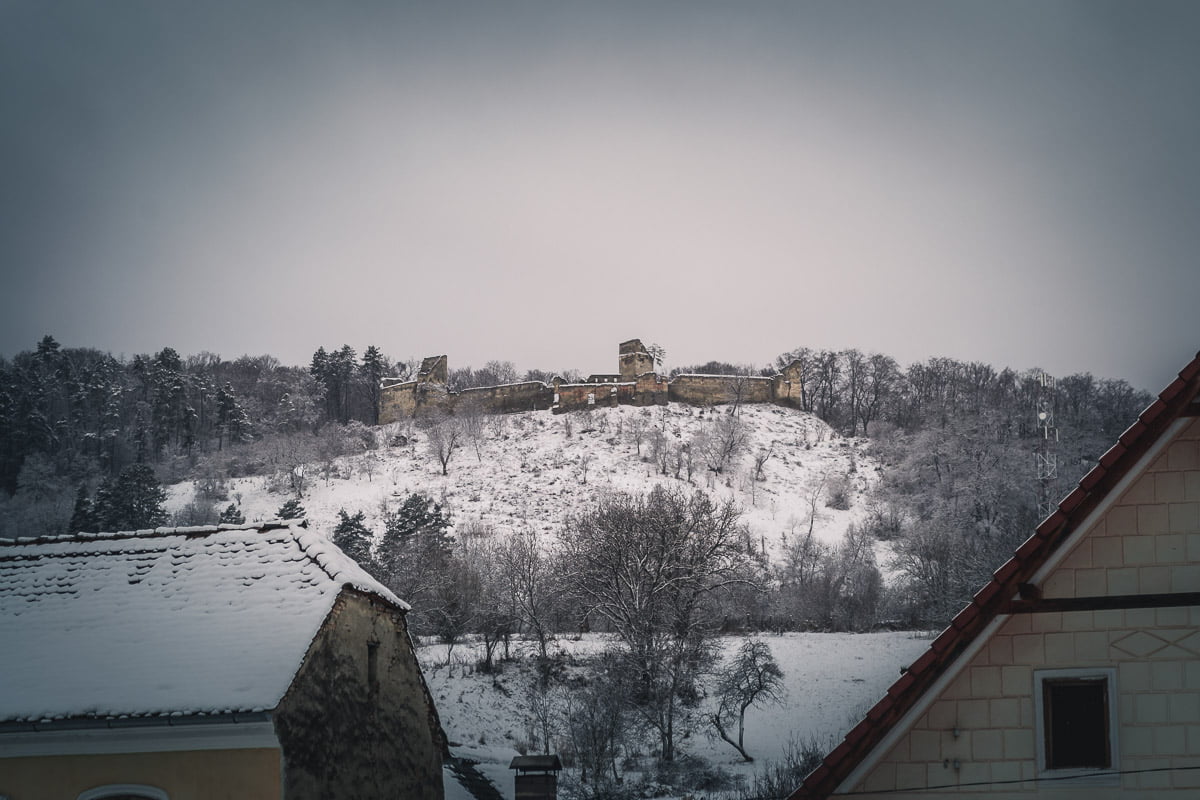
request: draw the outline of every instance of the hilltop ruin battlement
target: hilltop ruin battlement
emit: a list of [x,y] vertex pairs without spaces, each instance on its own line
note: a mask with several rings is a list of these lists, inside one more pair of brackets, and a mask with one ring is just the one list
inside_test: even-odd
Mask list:
[[452,414],[463,407],[489,414],[510,413],[533,410],[549,410],[558,413],[585,409],[589,407],[626,405],[639,406],[664,405],[669,402],[681,402],[696,405],[714,405],[726,403],[770,403],[799,407],[802,388],[799,364],[794,362],[772,376],[682,374],[670,379],[657,373],[654,357],[638,338],[619,344],[618,373],[589,375],[584,383],[568,383],[556,377],[549,383],[534,381],[466,389],[455,393],[448,389],[447,355],[424,358],[414,380],[383,384],[380,423],[388,423],[414,417],[424,410],[437,410]]

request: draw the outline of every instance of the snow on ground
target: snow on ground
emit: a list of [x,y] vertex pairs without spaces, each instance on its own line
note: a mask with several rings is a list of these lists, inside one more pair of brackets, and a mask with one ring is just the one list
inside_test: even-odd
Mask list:
[[[750,777],[768,761],[781,758],[792,741],[802,744],[813,737],[827,751],[849,730],[900,676],[900,669],[916,660],[929,646],[928,635],[908,632],[862,633],[789,633],[781,635],[762,635],[783,671],[787,694],[784,704],[748,710],[744,743],[757,762],[745,765],[730,746],[701,732],[680,743],[685,752],[702,757],[734,774]],[[461,645],[453,649],[447,666],[446,645],[419,646],[418,655],[454,755],[479,761],[478,769],[490,778],[507,798],[513,798],[513,776],[507,766],[529,739],[523,694],[533,675],[530,664],[509,664],[503,673],[493,676],[473,670],[479,648]],[[556,646],[577,659],[602,649],[612,641],[594,633],[577,640],[559,639]],[[742,637],[726,637],[721,642],[727,656],[743,642]]]
[[[719,475],[698,466],[691,475],[663,476],[652,456],[651,431],[657,428],[674,447],[686,443],[728,411],[673,404],[654,408],[619,407],[557,415],[544,410],[484,418],[479,446],[467,439],[453,456],[446,477],[427,448],[423,430],[409,422],[376,429],[381,448],[305,467],[306,488],[301,498],[312,530],[329,536],[341,510],[365,513],[367,525],[381,537],[384,509],[395,509],[410,492],[428,493],[450,513],[458,536],[490,529],[500,535],[529,526],[554,540],[568,517],[593,506],[607,491],[646,492],[657,484],[707,490],[718,501],[731,500],[740,506],[752,536],[777,559],[787,541],[806,534],[814,508],[813,534],[830,545],[866,514],[866,495],[878,479],[880,468],[860,440],[845,440],[812,414],[770,405],[745,405],[740,411],[749,444],[736,463]],[[749,710],[745,744],[758,763],[744,766],[730,746],[700,734],[682,743],[683,748],[737,774],[750,775],[767,760],[780,758],[791,741],[803,743],[813,736],[823,746],[847,731],[928,644],[921,637],[906,633],[792,634],[765,636],[784,672],[789,695],[784,706]],[[522,694],[530,673],[510,665],[497,679],[473,671],[477,656],[461,645],[446,666],[445,646],[421,646],[419,654],[455,755],[480,761],[479,768],[511,799],[514,786],[508,764],[527,735]],[[249,522],[272,519],[290,494],[269,488],[283,482],[260,476],[230,480],[228,489]],[[579,658],[602,648],[606,640],[596,634],[577,640],[560,639],[557,646]],[[168,511],[175,512],[194,500],[194,485],[186,482],[168,488]],[[835,509],[826,505],[831,487],[844,486],[849,508]],[[769,451],[760,479],[755,479],[754,454]],[[737,648],[741,639],[725,639],[727,652]],[[645,428],[639,445],[633,431]]]
[[[864,441],[842,438],[814,415],[772,405],[746,405],[739,412],[749,436],[745,453],[721,475],[697,466],[689,485],[685,471],[680,478],[663,476],[652,458],[649,429],[658,428],[673,445],[685,444],[727,410],[672,404],[665,407],[639,408],[625,406],[559,415],[544,411],[485,417],[479,450],[468,440],[453,454],[447,477],[428,450],[422,430],[408,422],[379,428],[380,438],[390,443],[400,433],[409,441],[336,459],[330,470],[319,464],[307,465],[304,504],[311,525],[318,531],[332,531],[341,509],[365,512],[367,524],[381,537],[383,508],[395,508],[410,493],[422,491],[444,505],[459,533],[488,528],[501,533],[528,526],[554,537],[568,516],[592,506],[606,491],[646,492],[656,484],[707,489],[717,500],[731,499],[739,505],[753,537],[777,556],[785,539],[807,532],[814,493],[818,492],[814,536],[835,543],[850,524],[864,516],[864,492],[877,481],[879,466],[864,450]],[[272,519],[289,494],[270,491],[269,475],[230,480],[230,499],[238,501],[248,522]],[[176,512],[195,497],[192,483],[170,486],[167,509]],[[827,507],[828,489],[841,481],[847,488],[848,510]],[[759,480],[755,480],[754,453],[771,450]],[[648,429],[639,448],[632,431],[641,426]]]

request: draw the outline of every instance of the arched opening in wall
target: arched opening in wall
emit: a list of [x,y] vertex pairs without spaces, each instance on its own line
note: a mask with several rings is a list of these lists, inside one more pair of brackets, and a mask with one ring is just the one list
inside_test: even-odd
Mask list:
[[146,785],[126,784],[110,784],[89,789],[78,795],[77,800],[170,800],[167,792],[156,787]]

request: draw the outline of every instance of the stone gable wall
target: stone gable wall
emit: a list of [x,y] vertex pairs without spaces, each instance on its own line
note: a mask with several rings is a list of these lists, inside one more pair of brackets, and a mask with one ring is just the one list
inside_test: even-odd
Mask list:
[[400,797],[422,800],[440,800],[443,796],[441,764],[446,742],[409,638],[405,615],[375,598],[345,589],[311,646],[297,677],[274,715],[284,760],[284,797],[288,800],[389,800]]

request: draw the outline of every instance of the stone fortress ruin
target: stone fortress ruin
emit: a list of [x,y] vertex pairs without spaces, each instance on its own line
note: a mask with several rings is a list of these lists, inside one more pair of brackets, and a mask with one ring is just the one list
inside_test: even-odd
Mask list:
[[648,406],[679,402],[697,405],[713,405],[725,403],[769,403],[799,407],[802,387],[799,362],[793,362],[773,376],[680,374],[671,379],[657,373],[655,359],[638,338],[619,344],[618,373],[589,375],[584,383],[569,383],[556,377],[548,383],[533,381],[467,389],[457,392],[449,391],[447,355],[424,358],[413,381],[383,381],[379,422],[385,424],[411,418],[425,412],[454,413],[468,408],[479,413],[496,414],[547,409],[559,414],[599,406]]

